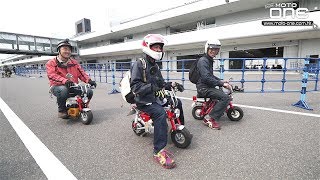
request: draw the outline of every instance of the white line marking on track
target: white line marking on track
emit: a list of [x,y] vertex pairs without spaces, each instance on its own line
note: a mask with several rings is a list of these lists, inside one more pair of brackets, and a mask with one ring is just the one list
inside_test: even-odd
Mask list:
[[11,125],[18,135],[30,153],[44,173],[49,180],[61,180],[59,179],[73,180],[77,179],[52,153],[37,137],[23,122],[10,108],[0,97],[0,108],[8,120]]
[[[292,114],[307,116],[314,117],[320,117],[320,115],[318,114],[306,113],[291,111],[286,110],[282,110],[270,108],[261,107],[253,106],[243,105],[237,104],[233,104],[239,106],[239,107],[243,107],[247,108],[256,109],[268,111],[278,112]],[[188,100],[193,100],[192,98],[180,97],[177,98]]]

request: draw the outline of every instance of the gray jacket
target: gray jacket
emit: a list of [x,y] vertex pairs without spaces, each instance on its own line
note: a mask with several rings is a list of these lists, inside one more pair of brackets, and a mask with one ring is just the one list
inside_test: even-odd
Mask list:
[[[130,86],[132,91],[135,95],[135,101],[137,105],[138,106],[156,102],[156,99],[153,87],[157,87],[162,88],[168,85],[170,83],[166,83],[163,78],[160,70],[158,65],[156,63],[152,63],[148,56],[145,58],[146,64],[146,82],[143,81],[143,65],[141,61],[139,60],[135,62],[131,68],[131,79]],[[149,70],[152,69],[151,71]]]
[[213,58],[209,57],[208,55],[204,55],[198,60],[197,67],[199,71],[200,77],[198,81],[196,86],[198,90],[201,89],[206,88],[204,89],[213,88],[219,85],[219,87],[223,86],[223,81],[219,80],[221,79],[213,75]]

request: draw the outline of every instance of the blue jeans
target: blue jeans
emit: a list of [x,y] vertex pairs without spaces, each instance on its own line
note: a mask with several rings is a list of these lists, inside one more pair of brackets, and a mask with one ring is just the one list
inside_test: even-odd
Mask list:
[[198,90],[198,94],[203,97],[206,97],[214,100],[218,100],[215,105],[213,109],[210,111],[209,116],[215,120],[219,120],[223,114],[227,107],[231,99],[230,99],[229,95],[225,94],[222,90],[214,88],[211,88],[207,89],[203,88],[203,89]]
[[167,115],[163,107],[157,103],[152,103],[151,105],[147,105],[139,106],[137,108],[149,114],[151,117],[153,121],[154,127],[154,151],[155,155],[157,153],[167,145],[167,125],[166,118],[167,120]]
[[[69,93],[69,89],[65,86],[63,85],[59,85],[61,86],[54,86],[52,87],[52,91],[53,95],[57,97],[58,111],[61,112],[65,112],[67,111],[66,104],[66,100],[70,97]],[[90,88],[88,91],[87,97],[88,95],[88,99],[91,99],[93,95],[93,92]]]

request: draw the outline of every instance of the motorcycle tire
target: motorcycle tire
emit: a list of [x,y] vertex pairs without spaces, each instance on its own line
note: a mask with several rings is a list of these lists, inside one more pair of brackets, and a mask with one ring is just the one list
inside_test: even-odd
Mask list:
[[84,111],[80,113],[80,119],[83,124],[88,125],[92,122],[93,118],[93,115],[91,110],[87,111]]
[[227,112],[227,114],[228,118],[232,121],[238,121],[242,119],[244,114],[242,109],[240,107],[234,106],[233,108],[229,108]]
[[202,110],[202,106],[195,106],[194,108],[193,106],[192,113],[192,117],[193,115],[194,119],[199,120],[203,120],[204,118],[204,116],[201,116],[200,113]]
[[176,130],[171,132],[171,139],[173,143],[174,143],[176,147],[181,148],[186,148],[191,144],[192,136],[189,131],[185,128],[181,129],[183,130]]

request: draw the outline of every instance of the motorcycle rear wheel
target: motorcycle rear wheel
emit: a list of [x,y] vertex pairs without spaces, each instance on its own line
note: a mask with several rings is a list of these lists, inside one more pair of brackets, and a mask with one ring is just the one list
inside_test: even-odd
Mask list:
[[198,106],[200,105],[193,107],[192,112],[192,117],[193,115],[194,119],[199,120],[203,120],[204,118],[204,116],[201,116],[200,113],[202,110],[202,106]]

